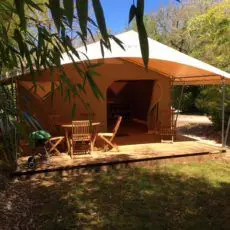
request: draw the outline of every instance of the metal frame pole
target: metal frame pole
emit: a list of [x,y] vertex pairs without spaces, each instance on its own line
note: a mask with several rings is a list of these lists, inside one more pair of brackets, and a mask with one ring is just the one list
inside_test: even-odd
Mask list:
[[224,146],[226,146],[229,133],[230,123],[230,117],[229,115],[227,127],[225,135],[225,139]]
[[181,92],[179,100],[178,111],[176,114],[176,116],[174,126],[176,129],[178,117],[179,115],[179,111],[181,108],[182,102],[184,91],[185,83],[182,85]]
[[174,124],[174,115],[173,104],[174,100],[173,102],[174,96],[173,98],[174,94],[173,95],[174,83],[175,79],[172,75],[170,85],[171,89],[170,87],[171,101],[171,105],[170,109],[171,113],[171,126],[175,125]]
[[224,133],[225,129],[225,82],[223,78],[222,80],[222,147],[225,147],[225,137]]

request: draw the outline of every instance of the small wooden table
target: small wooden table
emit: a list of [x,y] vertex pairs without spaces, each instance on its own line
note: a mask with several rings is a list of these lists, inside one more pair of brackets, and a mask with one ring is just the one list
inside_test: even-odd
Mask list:
[[[65,136],[67,145],[67,149],[69,155],[70,153],[70,143],[69,134],[69,130],[72,129],[72,122],[71,124],[69,123],[67,124],[62,124],[61,126],[64,130],[65,132]],[[99,126],[102,124],[99,122],[92,122],[91,125],[94,126]],[[94,146],[95,139],[94,137],[93,144]],[[96,135],[95,136],[96,138]]]

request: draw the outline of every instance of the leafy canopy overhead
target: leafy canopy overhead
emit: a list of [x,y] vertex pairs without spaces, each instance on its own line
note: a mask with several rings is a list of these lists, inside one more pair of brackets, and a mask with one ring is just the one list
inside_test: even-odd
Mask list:
[[[1,35],[6,34],[1,39],[1,56],[5,53],[7,60],[2,58],[1,59],[3,65],[7,67],[18,66],[17,64],[21,63],[20,67],[22,71],[27,67],[33,73],[34,71],[53,66],[59,66],[63,52],[67,52],[69,55],[73,54],[79,57],[79,53],[74,49],[70,35],[74,34],[85,44],[89,35],[93,37],[94,30],[99,30],[101,35],[100,41],[102,49],[105,47],[111,50],[110,39],[113,39],[122,46],[122,43],[107,31],[106,21],[100,0],[92,0],[92,7],[94,14],[94,18],[89,17],[89,5],[91,1],[85,0],[64,0],[66,1],[58,0],[37,1],[31,0],[15,0],[13,1],[2,1],[0,4],[0,12],[3,17],[8,18],[10,22],[6,23],[7,19],[0,23]],[[147,35],[143,24],[144,4],[144,0],[137,0],[137,4],[131,6],[132,18],[136,18],[139,26],[140,40],[144,62],[147,68],[148,52],[148,48]],[[49,19],[45,22],[43,20],[44,16]],[[13,35],[8,33],[13,28]],[[80,27],[73,28],[77,23]],[[52,22],[56,27],[51,26]]]

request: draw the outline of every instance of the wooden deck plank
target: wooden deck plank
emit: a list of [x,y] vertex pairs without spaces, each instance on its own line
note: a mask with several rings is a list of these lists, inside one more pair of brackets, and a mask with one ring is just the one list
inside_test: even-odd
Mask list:
[[192,156],[202,155],[223,152],[223,149],[219,147],[202,143],[198,141],[182,141],[184,142],[166,143],[137,144],[135,145],[124,145],[119,147],[120,152],[113,151],[105,152],[99,151],[95,151],[90,154],[86,155],[74,155],[73,161],[67,154],[63,153],[59,156],[52,156],[48,163],[41,164],[37,166],[35,170],[32,170],[27,167],[27,161],[28,157],[22,157],[18,159],[18,167],[14,175],[22,175],[28,173],[36,173],[50,171],[61,170],[65,170],[73,168],[86,167],[91,167],[99,165],[113,164],[117,164],[127,162],[132,162],[165,159]]

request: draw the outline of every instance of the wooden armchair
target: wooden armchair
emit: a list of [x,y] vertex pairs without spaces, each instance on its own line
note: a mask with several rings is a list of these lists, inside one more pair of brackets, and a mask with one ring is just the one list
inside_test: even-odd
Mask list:
[[90,154],[91,150],[92,146],[91,147],[92,131],[92,127],[89,120],[84,120],[80,121],[72,121],[72,136],[70,142],[71,154],[71,158],[73,158],[74,151],[76,148],[77,146],[77,151],[80,152],[85,152],[83,153],[89,152]]
[[[112,133],[98,133],[97,136],[103,140],[107,145],[113,148],[116,148],[118,152],[119,150],[116,144],[114,143],[113,142],[114,139],[120,126],[120,124],[122,120],[122,116],[119,116],[116,123]],[[108,149],[106,145],[104,149],[106,150]]]
[[156,122],[155,127],[155,133],[159,135],[161,139],[161,142],[168,142],[173,143],[175,139],[176,135],[176,123],[174,117],[174,111],[170,109],[171,110],[167,109],[169,110],[163,110],[161,111],[165,119],[168,120],[169,117],[170,119],[170,120],[169,124],[165,124],[159,121]]
[[172,124],[173,125],[166,127],[168,126],[164,126],[161,124],[159,124],[159,133],[161,140],[161,142],[169,142],[173,143],[175,139],[176,135],[176,129],[174,125]]

